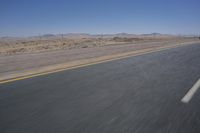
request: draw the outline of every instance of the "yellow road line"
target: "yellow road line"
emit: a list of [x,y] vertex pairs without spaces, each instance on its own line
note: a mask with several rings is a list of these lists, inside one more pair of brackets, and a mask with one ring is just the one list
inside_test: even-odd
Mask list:
[[8,79],[0,81],[0,84],[2,84],[16,81],[30,78],[40,76],[49,74],[58,72],[66,70],[75,69],[88,66],[102,63],[112,61],[126,58],[130,57],[134,57],[135,56],[147,54],[156,52],[165,50],[178,47],[180,46],[184,46],[182,45],[173,45],[175,46],[170,46],[162,48],[155,50],[145,51],[147,52],[136,53],[131,55],[127,55],[119,57],[108,59],[103,60],[89,63],[85,64],[81,64],[79,65],[66,68],[61,68],[59,69],[46,72],[43,72],[30,75],[19,77]]

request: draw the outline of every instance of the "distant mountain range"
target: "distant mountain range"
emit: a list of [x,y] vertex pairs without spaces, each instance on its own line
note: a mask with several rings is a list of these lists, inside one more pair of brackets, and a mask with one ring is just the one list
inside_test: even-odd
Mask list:
[[11,40],[28,39],[50,39],[63,38],[61,37],[66,38],[72,39],[79,38],[108,38],[119,37],[134,38],[138,37],[136,38],[143,37],[174,37],[176,36],[191,37],[196,35],[176,35],[164,34],[158,33],[142,34],[131,34],[125,33],[109,34],[95,34],[79,33],[68,33],[66,34],[46,34],[38,36],[24,37],[9,37],[11,36],[0,37],[0,39],[7,40]]
[[125,33],[109,34],[95,34],[79,33],[69,33],[65,34],[56,34],[58,35],[50,34],[46,34],[39,37],[46,38],[55,38],[59,37],[70,38],[106,38],[121,37],[131,38],[136,37],[161,37],[161,36],[164,37],[172,36],[174,35],[164,34],[159,33],[143,34],[131,34]]

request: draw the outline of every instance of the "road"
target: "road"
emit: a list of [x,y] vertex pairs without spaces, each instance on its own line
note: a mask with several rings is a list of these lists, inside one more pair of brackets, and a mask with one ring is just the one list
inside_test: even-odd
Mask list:
[[3,133],[91,133],[200,133],[200,90],[197,91],[187,104],[180,101],[200,78],[200,44],[194,44],[139,56],[127,58],[89,66],[31,78],[3,84],[0,85],[0,132]]

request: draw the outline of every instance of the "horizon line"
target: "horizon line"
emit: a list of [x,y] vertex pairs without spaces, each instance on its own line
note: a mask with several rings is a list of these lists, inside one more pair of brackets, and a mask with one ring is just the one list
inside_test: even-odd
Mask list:
[[95,33],[79,32],[68,32],[64,33],[42,33],[44,34],[39,33],[34,35],[18,35],[20,36],[14,35],[3,35],[1,36],[0,34],[0,38],[4,38],[8,37],[9,39],[9,37],[14,38],[22,38],[37,37],[41,37],[46,35],[50,35],[55,36],[62,35],[60,36],[64,35],[75,34],[73,35],[83,34],[92,36],[105,35],[115,35],[119,34],[134,35],[138,36],[143,35],[151,35],[155,34],[176,36],[200,36],[200,34],[198,33],[189,34],[183,33],[161,33],[157,32],[143,33],[132,33],[124,32],[108,33]]

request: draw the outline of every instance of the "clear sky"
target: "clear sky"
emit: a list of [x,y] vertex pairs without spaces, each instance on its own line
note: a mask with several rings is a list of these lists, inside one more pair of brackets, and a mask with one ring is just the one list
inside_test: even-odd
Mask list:
[[0,0],[0,36],[29,36],[50,33],[54,34],[65,33],[89,33],[93,34],[104,33],[119,33],[123,32],[140,34],[141,33],[150,33],[154,32],[176,34],[200,34],[200,0]]

